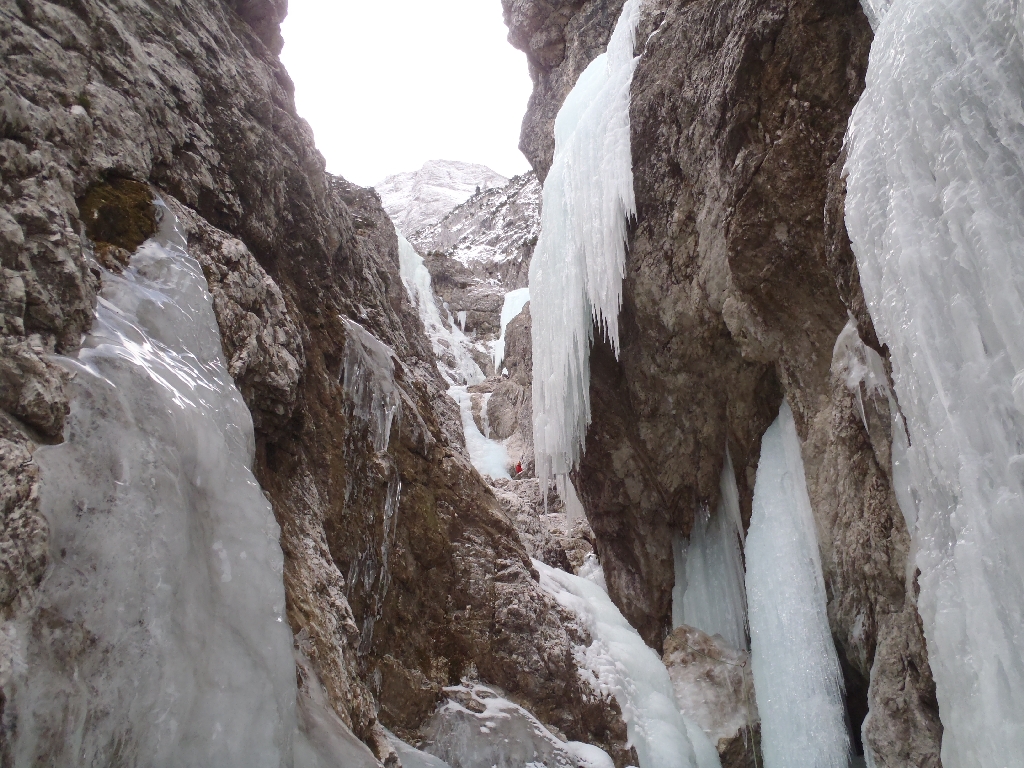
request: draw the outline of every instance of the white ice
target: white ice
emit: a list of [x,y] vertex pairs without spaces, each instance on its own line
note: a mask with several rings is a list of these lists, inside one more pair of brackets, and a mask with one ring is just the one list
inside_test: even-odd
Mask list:
[[482,382],[486,378],[471,353],[472,344],[455,321],[445,324],[442,320],[432,288],[431,276],[423,260],[406,238],[399,234],[400,274],[405,288],[424,325],[424,329],[434,351],[439,371],[449,385],[474,385]]
[[559,739],[528,711],[505,698],[491,687],[465,680],[461,685],[445,688],[449,698],[423,727],[424,741],[423,750],[443,760],[453,768],[521,768],[535,765],[550,768],[614,768],[614,763],[606,752],[595,746],[578,742],[566,742]]
[[510,478],[511,461],[506,448],[502,442],[490,439],[482,434],[475,422],[472,411],[472,396],[465,386],[452,386],[447,393],[459,406],[465,439],[471,462],[480,474],[493,478]]
[[697,514],[689,541],[679,539],[675,544],[676,585],[673,591],[673,627],[685,624],[711,635],[720,634],[727,644],[739,650],[747,650],[747,622],[742,545],[743,532],[737,487],[731,458],[727,455],[720,482],[721,500],[713,514]]
[[569,473],[579,460],[590,415],[589,388],[589,357],[595,322],[618,353],[618,315],[620,310],[628,218],[635,216],[629,122],[630,86],[636,63],[633,53],[641,0],[626,0],[606,52],[595,59],[582,74],[560,110],[555,123],[555,152],[552,166],[544,185],[540,235],[530,267],[530,279],[534,370],[533,375],[534,434],[537,474],[542,478]]
[[505,334],[507,325],[522,312],[525,306],[530,300],[529,288],[522,288],[508,292],[504,297],[500,318],[500,334],[494,346],[494,370],[499,371],[504,360],[505,348]]
[[250,415],[225,366],[211,298],[199,264],[186,254],[184,237],[164,207],[159,235],[142,246],[122,276],[105,273],[94,324],[76,358],[60,360],[74,374],[65,442],[35,452],[41,471],[40,502],[50,524],[51,565],[39,593],[39,612],[17,628],[22,650],[10,712],[17,717],[17,737],[12,749],[16,766],[209,766],[247,768],[291,766],[296,733],[296,675],[291,634],[284,615],[283,558],[275,515],[250,471],[255,443]]
[[944,730],[942,760],[946,768],[1018,766],[1024,753],[1024,465],[1024,143],[1024,8],[1019,0],[895,0],[879,25],[872,47],[865,89],[849,128],[847,224],[856,254],[864,293],[879,339],[890,348],[895,389],[911,436],[908,457],[911,495],[916,505],[915,547],[921,612]]
[[[591,646],[577,649],[577,661],[582,675],[603,695],[612,695],[619,705],[626,723],[629,741],[636,750],[641,768],[721,768],[716,750],[700,727],[683,717],[675,701],[671,679],[659,656],[645,644],[637,631],[629,625],[604,590],[602,575],[600,583],[553,568],[535,559],[533,563],[541,578],[540,585],[561,604],[579,617],[592,636]],[[589,572],[596,576],[600,571],[590,567]]]
[[778,417],[763,436],[755,484],[752,517],[745,544],[747,593],[752,665],[757,705],[761,718],[761,741],[765,768],[849,768],[851,745],[846,722],[842,677],[828,622],[825,590],[814,520],[807,491],[799,439],[790,407],[784,401]]

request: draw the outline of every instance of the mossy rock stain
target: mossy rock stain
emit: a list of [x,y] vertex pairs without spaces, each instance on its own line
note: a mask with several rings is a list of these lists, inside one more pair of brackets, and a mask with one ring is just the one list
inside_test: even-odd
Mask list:
[[132,253],[157,231],[157,223],[152,191],[147,184],[120,178],[114,178],[92,186],[78,202],[79,214],[89,237],[96,245],[97,252],[118,249]]

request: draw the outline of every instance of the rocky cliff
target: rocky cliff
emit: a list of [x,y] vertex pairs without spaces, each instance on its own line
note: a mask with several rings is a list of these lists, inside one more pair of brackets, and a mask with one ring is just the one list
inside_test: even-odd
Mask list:
[[[689,533],[697,511],[715,506],[727,448],[736,467],[743,518],[748,521],[761,437],[786,397],[795,413],[829,594],[829,620],[843,666],[849,714],[857,736],[870,706],[863,732],[880,766],[937,765],[941,727],[907,560],[910,539],[893,491],[889,401],[847,377],[845,346],[836,342],[852,317],[854,340],[881,352],[867,314],[843,221],[842,145],[850,113],[862,89],[872,31],[859,3],[810,0],[706,2],[649,0],[642,9],[630,115],[636,215],[630,238],[623,288],[620,356],[601,342],[594,346],[590,390],[593,416],[577,481],[614,600],[651,645],[660,649],[671,626],[672,537]],[[527,53],[535,85],[520,144],[542,179],[552,163],[554,117],[579,72],[605,46],[622,4],[616,0],[556,3],[503,0],[510,40]]]
[[[178,214],[213,295],[226,360],[256,424],[256,474],[281,526],[288,622],[337,714],[383,758],[393,759],[380,724],[409,733],[432,711],[445,686],[471,673],[496,686],[567,736],[607,746],[622,761],[622,724],[608,703],[579,678],[572,653],[587,633],[537,585],[537,576],[507,514],[467,460],[457,409],[447,399],[422,327],[401,284],[395,231],[376,194],[326,174],[308,125],[296,116],[290,79],[277,58],[285,3],[272,0],[160,3],[89,0],[62,2],[0,2],[0,226],[3,269],[0,353],[0,497],[4,642],[0,644],[0,679],[7,697],[19,684],[12,628],[35,622],[34,595],[50,560],[46,522],[39,513],[40,477],[31,457],[38,446],[60,441],[67,411],[66,374],[51,355],[73,353],[91,322],[97,290],[108,268],[123,269],[133,249],[153,231],[151,195],[158,195]],[[394,393],[397,416],[381,431],[372,405],[362,398],[366,382]],[[366,348],[388,349],[387,383],[367,360]],[[17,721],[4,716],[4,752],[18,738]]]

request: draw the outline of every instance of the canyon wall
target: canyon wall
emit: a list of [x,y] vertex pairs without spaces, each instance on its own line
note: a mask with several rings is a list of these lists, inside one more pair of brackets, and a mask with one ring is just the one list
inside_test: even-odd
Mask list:
[[[458,411],[445,394],[429,345],[400,280],[396,234],[375,193],[326,174],[309,127],[295,112],[292,84],[278,58],[283,0],[143,2],[112,0],[0,1],[0,253],[3,269],[0,338],[0,557],[0,610],[5,624],[0,650],[0,679],[6,695],[17,685],[15,626],[32,625],[35,591],[52,556],[38,502],[40,477],[31,457],[37,446],[60,441],[67,411],[66,374],[50,356],[73,353],[91,322],[96,293],[106,268],[123,269],[132,250],[154,230],[150,194],[159,194],[179,217],[213,294],[226,360],[253,416],[257,438],[255,472],[281,526],[288,619],[299,650],[309,657],[338,715],[383,758],[389,754],[380,723],[401,733],[418,727],[441,697],[441,689],[469,673],[497,686],[570,737],[604,745],[622,760],[624,727],[609,702],[596,696],[578,676],[572,653],[587,633],[542,590],[511,522],[466,457]],[[17,738],[17,723],[5,716],[0,734],[5,745]],[[372,363],[370,334],[386,348],[386,363]],[[385,393],[393,419],[382,413],[374,394]]]
[[[864,733],[880,766],[938,766],[941,728],[915,597],[914,575],[907,573],[909,535],[893,490],[890,403],[883,392],[850,377],[849,344],[836,342],[850,321],[853,347],[881,352],[864,304],[844,222],[843,142],[850,113],[862,90],[872,32],[857,1],[785,0],[647,0],[636,39],[639,62],[632,84],[631,135],[637,216],[631,230],[620,319],[620,356],[600,341],[593,347],[590,392],[594,417],[576,478],[614,601],[652,646],[660,649],[671,626],[672,537],[688,535],[697,511],[715,507],[727,448],[736,469],[744,522],[748,522],[761,437],[786,397],[796,417],[829,594],[829,620],[843,666],[850,717],[857,740],[870,705]],[[553,119],[578,74],[606,43],[622,3],[503,0],[510,41],[527,53],[535,86],[520,145],[541,177],[547,173],[554,151]]]

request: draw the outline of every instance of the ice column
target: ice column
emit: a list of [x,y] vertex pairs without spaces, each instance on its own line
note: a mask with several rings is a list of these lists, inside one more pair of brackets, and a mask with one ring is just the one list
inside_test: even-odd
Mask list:
[[42,473],[41,504],[51,527],[51,567],[40,591],[39,612],[18,629],[23,666],[9,707],[16,713],[15,765],[81,766],[85,765],[267,767],[291,766],[297,692],[291,633],[284,617],[283,557],[274,513],[250,471],[255,447],[249,412],[226,369],[212,303],[200,265],[186,254],[184,239],[164,208],[159,236],[143,245],[122,277],[105,273],[94,325],[76,359],[61,360],[74,374],[65,443],[35,452]]
[[505,351],[505,334],[508,323],[520,314],[530,299],[529,288],[521,288],[507,293],[504,298],[500,318],[500,335],[494,346],[494,352],[493,356],[495,373],[500,373]]
[[555,152],[552,166],[544,185],[541,232],[530,267],[530,279],[534,372],[533,377],[534,436],[538,477],[565,474],[578,462],[590,417],[589,388],[589,359],[594,323],[598,324],[618,354],[618,326],[628,218],[635,215],[629,121],[630,86],[636,63],[633,53],[641,0],[626,0],[606,53],[597,57],[583,72],[558,114],[555,125]]
[[827,618],[826,596],[813,517],[806,486],[799,440],[789,405],[784,402],[778,417],[763,437],[755,485],[752,517],[746,540],[746,581],[753,672],[757,704],[760,714],[765,768],[847,768],[852,752],[845,716],[841,673]]
[[417,310],[433,348],[440,372],[449,385],[471,385],[483,382],[485,377],[470,351],[471,342],[453,320],[447,327],[442,320],[432,288],[430,273],[423,260],[406,238],[398,233],[401,278],[412,303]]
[[908,457],[911,492],[917,507],[913,534],[920,587],[919,601],[944,730],[941,761],[948,768],[1018,765],[1024,752],[1024,473],[1024,145],[1024,8],[1019,0],[895,0],[877,29],[864,92],[851,120],[849,136],[847,223],[858,261],[864,293],[879,339],[891,349],[894,385],[911,436]]
[[747,650],[747,623],[742,546],[743,531],[735,476],[731,460],[727,454],[720,485],[721,499],[714,514],[708,515],[706,511],[695,520],[689,542],[681,541],[676,543],[676,587],[673,591],[673,625],[687,624],[711,635],[718,634],[733,648]]

